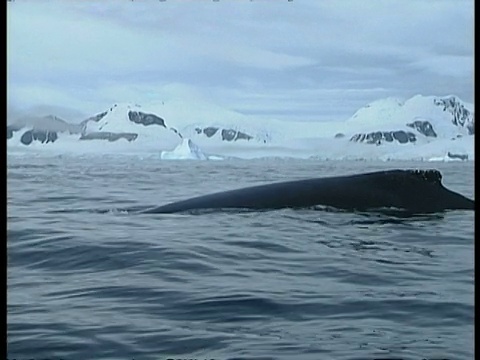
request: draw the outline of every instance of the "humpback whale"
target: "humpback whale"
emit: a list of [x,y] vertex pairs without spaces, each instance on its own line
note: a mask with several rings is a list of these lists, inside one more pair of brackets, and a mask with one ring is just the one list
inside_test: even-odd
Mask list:
[[269,210],[285,208],[305,208],[317,206],[325,206],[350,211],[367,211],[376,209],[393,208],[416,213],[426,213],[439,212],[447,210],[474,210],[475,201],[443,187],[441,173],[437,170],[389,170],[359,174],[300,180],[268,184],[215,193],[184,200],[145,210],[144,213],[175,213],[196,210],[232,209]]

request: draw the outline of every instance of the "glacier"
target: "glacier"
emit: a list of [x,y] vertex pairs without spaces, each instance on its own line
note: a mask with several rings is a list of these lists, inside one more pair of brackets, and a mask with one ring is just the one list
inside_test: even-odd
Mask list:
[[310,158],[322,160],[373,160],[474,161],[474,115],[473,104],[465,102],[453,95],[443,96],[429,96],[417,95],[405,100],[391,97],[374,101],[357,110],[352,116],[344,121],[314,122],[258,118],[220,107],[215,104],[189,99],[176,99],[160,102],[150,102],[146,105],[123,103],[116,104],[78,123],[72,123],[53,114],[45,116],[27,115],[7,120],[7,149],[8,153],[61,154],[138,154],[155,156],[162,160],[218,160],[230,158],[252,159],[270,157],[293,158]]

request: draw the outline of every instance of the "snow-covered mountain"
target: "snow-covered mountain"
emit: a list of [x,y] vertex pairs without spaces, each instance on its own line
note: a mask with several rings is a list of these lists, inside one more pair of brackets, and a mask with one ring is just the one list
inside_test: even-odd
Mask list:
[[347,122],[353,127],[357,127],[366,129],[354,135],[350,140],[376,144],[387,142],[397,141],[401,143],[414,142],[423,136],[427,138],[453,138],[459,135],[474,135],[474,120],[473,107],[469,104],[463,102],[455,96],[439,97],[417,95],[404,102],[393,98],[378,100],[357,111]]
[[113,152],[140,152],[157,153],[161,159],[203,159],[229,157],[253,158],[270,156],[330,159],[371,159],[462,160],[474,158],[474,116],[473,105],[464,102],[455,96],[438,97],[417,95],[405,101],[394,98],[381,99],[373,102],[360,109],[350,118],[343,122],[302,122],[258,119],[203,102],[174,100],[164,103],[151,103],[145,107],[135,104],[117,104],[84,120],[79,124],[71,124],[54,116],[20,119],[8,122],[7,133],[9,149],[48,149],[52,151]]

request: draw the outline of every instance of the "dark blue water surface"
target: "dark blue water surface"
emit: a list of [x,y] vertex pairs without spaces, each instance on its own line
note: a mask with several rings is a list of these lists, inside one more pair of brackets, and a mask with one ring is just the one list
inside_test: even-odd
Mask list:
[[445,186],[473,198],[474,186],[474,163],[342,162],[320,162],[312,160],[293,160],[163,161],[135,156],[86,157],[78,156],[37,157],[16,155],[8,157],[8,357],[19,359],[286,359],[362,359],[385,358],[421,359],[426,358],[473,359],[474,348],[474,211],[457,211],[405,218],[379,214],[327,212],[310,209],[261,212],[220,212],[197,215],[169,215],[142,214],[132,211],[202,194],[263,183],[395,168],[437,168],[443,173]]

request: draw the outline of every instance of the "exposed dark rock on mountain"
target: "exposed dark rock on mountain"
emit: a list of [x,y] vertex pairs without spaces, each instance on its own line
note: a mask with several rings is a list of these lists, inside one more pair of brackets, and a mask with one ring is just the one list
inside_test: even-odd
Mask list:
[[107,115],[108,111],[107,111],[100,113],[88,118],[89,119],[83,120],[80,124],[80,125],[82,129],[82,134],[85,133],[86,129],[87,123],[91,121],[96,122],[100,121],[101,119]]
[[250,140],[254,138],[253,137],[247,134],[240,131],[238,131],[237,134],[236,138],[234,140],[236,141],[240,139]]
[[182,139],[183,139],[183,137],[181,133],[176,129],[172,127],[169,129],[174,132]]
[[9,139],[13,137],[13,133],[21,129],[22,127],[18,125],[14,124],[12,125],[8,125],[7,128],[7,139]]
[[414,142],[416,141],[416,135],[410,132],[400,131],[396,131],[392,133],[393,137],[401,143]]
[[467,128],[469,135],[474,135],[475,133],[475,131],[474,122],[473,122],[467,126]]
[[340,138],[344,138],[345,136],[346,135],[342,133],[339,133],[335,134],[334,138],[338,138],[336,139]]
[[222,140],[227,141],[236,141],[241,139],[248,140],[252,139],[253,137],[249,135],[239,131],[236,131],[232,129],[223,129],[221,133],[222,139]]
[[[214,127],[208,127],[203,129],[203,133],[209,138],[215,135],[219,129],[220,128]],[[198,128],[195,129],[198,134],[202,133],[202,129]]]
[[466,154],[456,154],[449,152],[447,152],[447,156],[452,159],[468,160],[468,155]]
[[34,141],[38,141],[42,143],[44,143],[55,142],[58,138],[58,137],[57,133],[52,131],[38,130],[30,130],[25,132],[22,136],[20,140],[24,145],[29,145]]
[[229,141],[233,141],[235,138],[236,133],[234,130],[228,129],[223,129],[221,133],[222,139],[223,140]]
[[428,137],[437,137],[437,135],[433,128],[433,127],[430,122],[426,121],[417,120],[410,123],[405,124],[409,127],[413,128],[422,134]]
[[32,131],[26,131],[22,136],[20,140],[22,144],[26,145],[30,145],[33,141],[33,136]]
[[91,117],[87,119],[82,121],[81,124],[85,123],[89,121],[92,121],[97,122],[101,120],[101,119],[107,115],[108,111],[107,111],[100,113]]
[[116,141],[122,138],[123,138],[130,142],[135,140],[138,136],[138,134],[134,133],[122,133],[102,132],[91,132],[93,133],[83,134],[80,138],[80,140],[107,140],[110,142]]
[[204,134],[208,137],[212,137],[218,130],[218,128],[210,127],[203,129]]
[[378,131],[365,134],[365,133],[356,134],[349,140],[355,142],[364,142],[368,144],[373,144],[380,145],[383,141],[392,142],[396,139],[399,143],[404,144],[410,142],[416,142],[416,137],[414,133],[402,131],[396,131],[382,132]]
[[148,114],[138,111],[129,111],[128,114],[129,120],[135,123],[140,124],[147,126],[154,125],[154,124],[162,126],[166,128],[165,121],[161,118],[153,114]]
[[[249,140],[253,139],[253,137],[243,132],[234,130],[232,129],[222,129],[221,132],[221,136],[223,141]],[[218,132],[219,128],[217,127],[207,127],[202,130],[201,128],[197,127],[196,126],[195,130],[197,134],[204,134],[209,138],[213,136]]]
[[437,98],[433,100],[435,105],[443,107],[443,110],[450,112],[453,116],[452,123],[457,126],[466,127],[468,131],[469,135],[474,135],[474,119],[473,115],[469,110],[465,108],[463,104],[454,97],[449,97],[445,98]]
[[55,132],[47,132],[47,139],[46,143],[51,142],[53,143],[54,142],[58,139],[58,134]]

